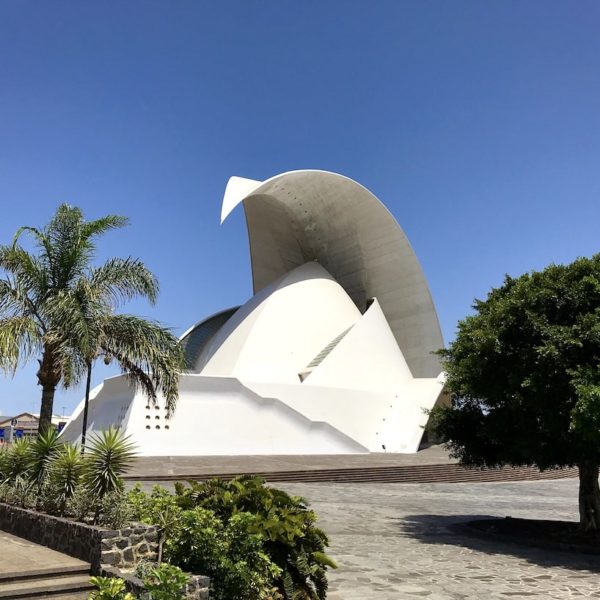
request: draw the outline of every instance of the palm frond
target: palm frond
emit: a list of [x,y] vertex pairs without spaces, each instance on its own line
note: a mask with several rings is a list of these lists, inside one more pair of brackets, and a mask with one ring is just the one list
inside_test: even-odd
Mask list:
[[[166,407],[169,413],[174,410],[178,396],[178,387],[179,375],[183,368],[184,361],[183,352],[177,338],[168,330],[162,327],[157,323],[131,315],[124,314],[108,316],[103,325],[105,337],[102,346],[103,350],[118,361],[123,372],[131,374],[134,385],[139,385],[148,393],[148,376],[155,390],[161,392],[164,398]],[[141,376],[140,372],[147,373],[146,377]]]
[[108,215],[95,220],[86,222],[82,225],[81,230],[82,237],[89,239],[115,229],[122,228],[129,224],[129,220],[127,217],[116,215]]
[[89,277],[90,287],[99,295],[109,299],[116,306],[137,296],[145,297],[153,304],[156,300],[159,289],[158,282],[156,278],[140,260],[131,258],[122,259],[114,257],[98,268],[92,269]]
[[0,369],[11,374],[21,364],[27,362],[31,356],[41,351],[42,341],[41,333],[37,324],[31,316],[15,316],[0,319]]

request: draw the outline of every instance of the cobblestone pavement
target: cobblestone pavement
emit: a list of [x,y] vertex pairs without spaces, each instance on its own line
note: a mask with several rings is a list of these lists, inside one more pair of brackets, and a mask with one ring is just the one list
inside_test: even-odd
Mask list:
[[449,525],[478,517],[505,516],[577,520],[577,482],[573,480],[469,484],[285,484],[287,490],[310,500],[331,540],[330,552],[341,566],[331,574],[331,597],[346,600],[390,600],[426,598],[430,600],[480,600],[600,598],[600,558],[521,546],[516,544],[481,539],[454,532]]

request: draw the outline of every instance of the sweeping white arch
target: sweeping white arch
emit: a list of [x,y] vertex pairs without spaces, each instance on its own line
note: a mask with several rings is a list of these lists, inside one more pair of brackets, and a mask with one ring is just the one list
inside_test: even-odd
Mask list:
[[361,312],[365,311],[369,298],[377,298],[414,377],[437,377],[441,370],[438,357],[432,353],[443,347],[443,340],[436,312],[424,274],[405,234],[385,206],[368,189],[349,178],[335,173],[317,170],[301,170],[280,174],[262,182],[236,177],[230,178],[224,195],[221,218],[222,223],[238,204],[243,203],[248,229],[254,290],[255,294],[286,273],[309,261],[319,261],[347,292]]

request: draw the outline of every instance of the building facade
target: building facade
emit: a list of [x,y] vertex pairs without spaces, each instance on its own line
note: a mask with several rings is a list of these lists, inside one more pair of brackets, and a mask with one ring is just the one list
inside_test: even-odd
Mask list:
[[[161,405],[152,406],[142,394],[133,392],[124,376],[109,378],[92,392],[88,428],[97,431],[115,423],[133,437],[142,455],[319,454],[417,451],[428,419],[426,412],[441,398],[444,380],[436,350],[444,346],[438,320],[425,277],[406,237],[392,215],[374,195],[358,183],[335,173],[309,170],[285,173],[262,182],[234,177],[228,182],[222,206],[222,222],[241,203],[247,220],[254,290],[251,298],[244,305],[226,309],[197,323],[181,337],[186,354],[187,371],[181,375],[179,400],[175,413],[170,417]],[[82,403],[63,432],[65,439],[76,440],[81,435]]]

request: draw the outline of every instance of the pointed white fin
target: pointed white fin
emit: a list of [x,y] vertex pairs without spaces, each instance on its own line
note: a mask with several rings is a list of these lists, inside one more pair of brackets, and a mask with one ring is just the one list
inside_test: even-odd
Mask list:
[[221,225],[227,217],[237,205],[253,191],[259,187],[263,182],[245,178],[234,176],[229,179],[227,184],[222,204],[221,219]]

